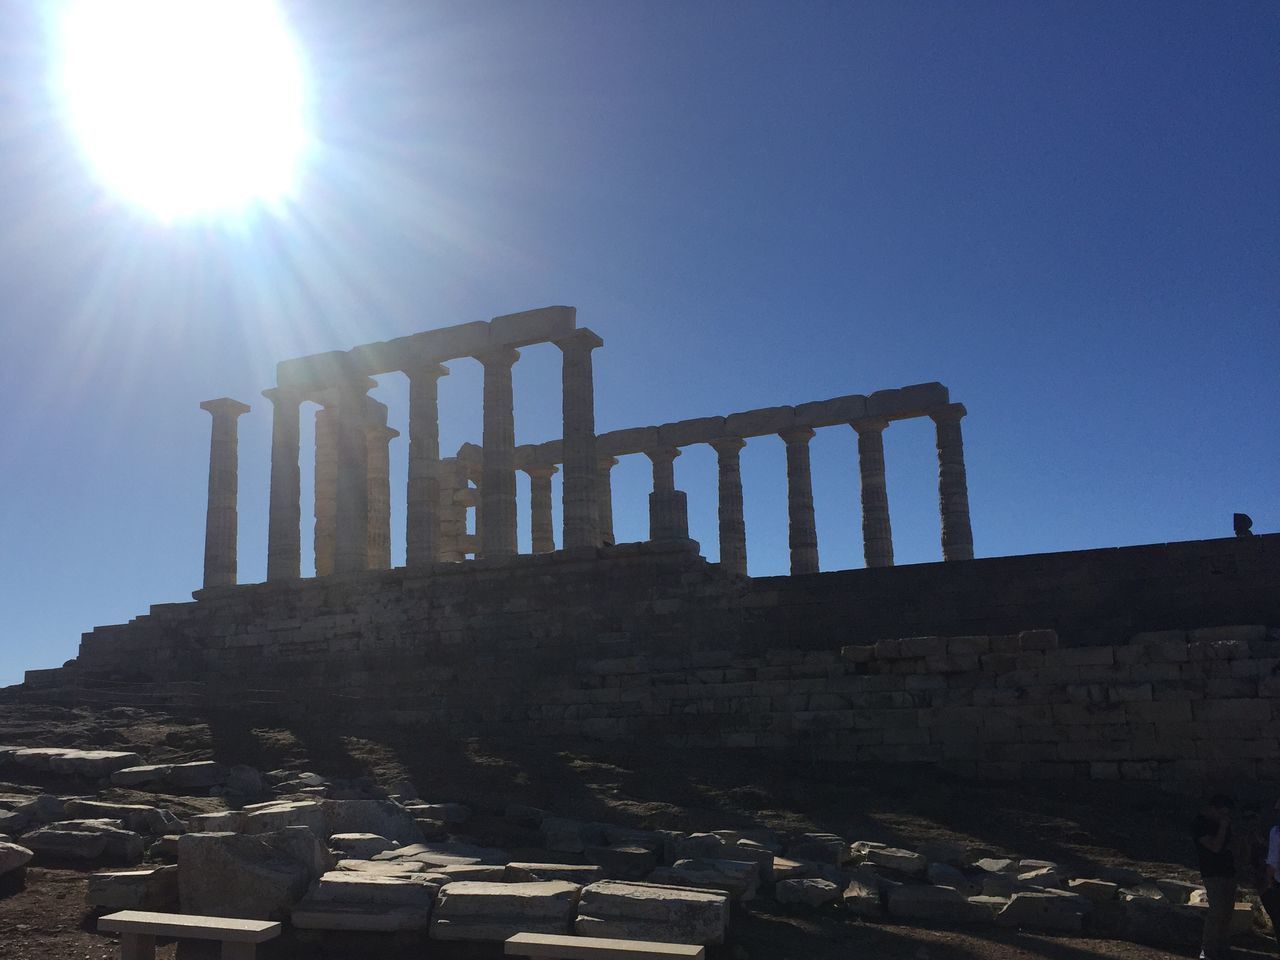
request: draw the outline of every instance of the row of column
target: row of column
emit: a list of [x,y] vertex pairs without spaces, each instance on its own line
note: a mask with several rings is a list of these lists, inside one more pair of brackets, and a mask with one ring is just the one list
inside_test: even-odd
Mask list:
[[[389,564],[389,533],[385,534],[383,485],[386,427],[371,441],[366,413],[372,379],[360,377],[328,388],[319,398],[324,407],[317,417],[316,574],[353,572]],[[565,547],[594,546],[600,537],[591,352],[603,342],[590,330],[580,329],[555,343],[562,351],[564,485],[562,505]],[[507,346],[475,356],[483,368],[483,449],[477,531],[483,557],[514,556],[517,550],[513,368],[520,352]],[[406,367],[409,383],[409,456],[406,517],[406,563],[412,568],[435,562],[441,554],[440,472],[438,382],[449,370],[436,362]],[[309,396],[279,387],[262,392],[273,404],[271,487],[268,529],[268,581],[298,578],[301,567],[299,436],[299,406]],[[550,529],[538,530],[539,543],[550,540]],[[389,487],[384,508],[389,510]]]
[[[931,412],[936,430],[943,560],[972,559],[973,549],[960,419],[966,414],[962,404],[953,404]],[[882,419],[862,419],[849,424],[857,433],[865,565],[869,567],[893,566],[894,559],[885,470],[883,432],[890,422]],[[813,499],[809,443],[816,432],[810,427],[799,427],[780,432],[786,450],[790,567],[793,575],[819,571],[819,556]],[[740,457],[746,441],[742,438],[724,438],[709,442],[717,454],[720,563],[729,572],[746,575],[747,558]],[[650,540],[688,539],[687,495],[675,487],[674,461],[682,451],[675,446],[645,451],[652,463],[653,489],[649,497]],[[524,468],[530,477],[533,553],[546,553],[555,549],[551,531],[551,477],[558,471],[555,465],[531,465]],[[613,543],[610,472],[618,459],[610,457],[597,461],[599,526],[604,543]]]

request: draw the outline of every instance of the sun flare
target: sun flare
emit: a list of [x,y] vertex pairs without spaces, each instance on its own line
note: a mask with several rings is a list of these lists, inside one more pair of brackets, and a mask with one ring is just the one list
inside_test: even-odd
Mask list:
[[271,0],[69,0],[58,19],[58,52],[56,82],[69,125],[97,179],[112,194],[164,221],[233,213],[258,204],[275,205],[291,194],[307,143],[305,74],[302,61],[285,21]]

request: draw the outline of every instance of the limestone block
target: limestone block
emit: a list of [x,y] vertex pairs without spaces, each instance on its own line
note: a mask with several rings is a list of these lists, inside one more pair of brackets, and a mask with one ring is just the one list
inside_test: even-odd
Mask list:
[[179,789],[205,789],[225,783],[229,775],[229,769],[224,765],[211,760],[173,765],[164,779],[165,785]]
[[926,877],[932,885],[950,887],[970,898],[981,893],[981,884],[973,882],[961,871],[955,867],[945,863],[937,862],[928,864]]
[[1000,913],[1010,902],[1010,898],[982,895],[968,896],[968,900],[971,904],[982,907],[988,911],[991,919],[995,920]]
[[828,426],[847,424],[855,420],[864,419],[867,415],[867,397],[863,395],[848,395],[827,400],[810,402],[795,406],[795,425],[817,428]]
[[1118,884],[1098,879],[1081,878],[1068,881],[1068,889],[1072,892],[1085,897],[1095,904],[1116,901],[1119,888]]
[[[319,805],[323,820],[323,829],[328,835],[344,833],[371,833],[404,844],[411,844],[423,839],[422,832],[415,820],[416,815],[390,800],[370,799],[354,799],[350,800],[320,800]],[[459,809],[451,809],[454,816],[460,815]],[[461,808],[461,805],[439,805]]]
[[476,864],[503,865],[510,860],[505,851],[495,848],[483,847],[465,843],[433,842],[408,845],[395,850],[389,850],[375,856],[373,861],[408,861],[417,862],[429,867]]
[[850,859],[851,853],[849,844],[841,837],[831,834],[809,833],[788,846],[786,853],[789,859],[831,864],[839,867]]
[[112,772],[110,776],[111,783],[116,786],[127,787],[146,786],[162,782],[169,774],[172,769],[173,764],[160,764],[158,765],[143,765],[126,767]]
[[495,317],[489,321],[490,345],[516,347],[561,339],[572,333],[576,326],[576,308],[569,306],[552,306]]
[[776,854],[771,850],[746,838],[740,838],[736,842],[725,847],[721,857],[727,859],[749,861],[757,864],[761,880],[768,882],[774,879],[774,865]]
[[1190,902],[1193,895],[1205,889],[1203,885],[1182,881],[1175,878],[1160,878],[1154,882],[1166,899],[1177,905],[1184,905]]
[[678,860],[705,857],[719,857],[727,847],[722,838],[713,833],[694,833],[687,835],[680,835],[672,838],[671,842],[664,846],[664,861],[671,862]]
[[50,823],[62,820],[67,818],[65,803],[59,798],[50,794],[41,794],[25,802],[20,803],[14,808],[14,812],[20,815],[30,822],[43,823]]
[[0,810],[0,833],[8,837],[16,836],[26,830],[32,822],[27,815],[14,811]]
[[464,880],[471,881],[504,882],[506,878],[506,867],[502,865],[476,864],[455,864],[432,868],[429,872],[447,882],[460,881]]
[[779,881],[775,886],[775,897],[779,903],[791,903],[817,907],[833,902],[841,896],[840,887],[835,883],[824,879],[806,878]]
[[107,803],[95,801],[73,799],[66,802],[65,808],[68,817],[78,819],[113,819],[122,821],[125,829],[144,834],[159,835],[185,831],[185,824],[168,810],[147,805]]
[[358,903],[385,906],[410,906],[429,911],[437,888],[422,875],[404,874],[399,876],[347,871],[332,871],[324,874],[315,882],[307,896],[312,901]]
[[456,803],[413,804],[413,813],[415,817],[423,817],[441,821],[447,824],[460,824],[466,822],[471,816],[471,808],[463,804]]
[[329,837],[328,846],[336,854],[347,858],[368,860],[379,853],[400,847],[398,843],[376,834],[359,832],[335,834]]
[[585,936],[702,944],[718,944],[723,942],[729,919],[729,898],[722,893],[677,886],[602,881],[583,888],[575,924],[575,933]]
[[34,852],[27,847],[13,842],[0,841],[0,876],[23,867],[34,857]]
[[790,879],[803,876],[808,872],[810,864],[775,855],[771,865],[769,877],[774,880]]
[[790,406],[769,407],[730,415],[725,420],[725,435],[733,437],[751,437],[778,433],[795,426],[795,410]]
[[147,848],[147,859],[155,861],[161,861],[176,862],[177,856],[177,843],[181,834],[167,834],[154,840]]
[[580,886],[566,881],[543,881],[523,883],[495,883],[460,881],[445,885],[440,892],[431,926],[431,938],[446,940],[503,940],[520,932],[566,934],[570,932],[578,905]]
[[182,913],[267,920],[286,916],[326,868],[306,847],[308,843],[319,849],[319,841],[309,829],[296,827],[254,835],[221,833],[188,833],[179,839],[179,890]]
[[431,913],[429,908],[378,905],[317,900],[308,896],[297,903],[289,915],[293,928],[315,930],[389,933],[429,929]]
[[871,877],[863,875],[849,879],[841,895],[844,908],[860,918],[874,920],[882,918],[884,913],[879,884]]
[[340,859],[335,866],[336,870],[386,876],[399,876],[423,873],[426,869],[425,864],[409,861],[376,861],[356,859]]
[[661,444],[658,438],[658,428],[650,426],[624,429],[597,435],[597,453],[600,457],[625,455],[638,453],[659,448]]
[[526,882],[544,880],[564,880],[584,886],[603,879],[603,871],[601,867],[594,864],[585,865],[526,862],[513,862],[506,865],[504,879],[508,882]]
[[174,911],[178,904],[178,868],[175,864],[139,870],[98,872],[89,876],[85,901],[89,907],[108,910]]
[[[46,769],[53,772],[88,778],[109,777],[115,770],[139,764],[142,759],[137,753],[99,750],[77,750],[58,749],[44,752],[41,757],[34,765],[38,769]],[[24,757],[33,754],[31,750],[19,750],[13,756],[22,766]]]
[[1020,883],[1032,886],[1050,888],[1062,888],[1064,884],[1064,879],[1057,867],[1051,865],[1023,871],[1017,874],[1017,878]]
[[659,445],[677,447],[706,442],[723,437],[725,433],[726,423],[724,417],[705,417],[664,424],[658,427]]
[[755,897],[759,882],[759,867],[755,862],[714,858],[693,858],[679,860],[671,867],[659,867],[650,874],[651,882],[663,884],[724,891],[736,900],[750,900]]
[[93,860],[98,858],[125,864],[137,863],[142,857],[145,845],[142,837],[133,831],[125,830],[120,820],[72,820],[53,823],[23,836],[23,844],[43,858]]
[[565,818],[546,817],[540,825],[544,848],[551,851],[571,853],[582,853],[588,846],[598,844],[603,840],[603,832],[599,825]]
[[1059,896],[1051,893],[1021,892],[1015,894],[997,916],[997,923],[1004,926],[1015,926],[1019,928],[1069,933],[1081,933],[1089,901],[1082,897]]
[[866,861],[874,865],[890,869],[912,876],[920,877],[924,875],[928,864],[925,858],[919,854],[911,851],[895,848],[885,847],[869,850],[866,855]]
[[331,831],[320,802],[313,800],[296,801],[272,801],[244,806],[243,831],[248,834],[257,834],[277,831],[289,826],[305,826],[318,836],[324,837],[333,833],[346,831]]
[[927,885],[913,885],[905,884],[888,889],[885,899],[888,913],[894,919],[931,921],[949,923],[980,923],[990,921],[990,911],[985,905],[970,903],[965,896],[950,888]]
[[617,880],[643,880],[657,865],[657,856],[654,851],[640,846],[616,846],[612,847],[590,846],[584,852],[586,859],[602,868],[606,879]]
[[1138,897],[1131,899],[1120,904],[1122,915],[1119,932],[1124,939],[1139,943],[1158,945],[1171,945],[1198,943],[1202,929],[1202,921],[1192,907],[1177,908],[1165,900]]
[[246,815],[243,811],[235,810],[230,810],[212,813],[192,815],[187,822],[188,830],[192,832],[238,832],[243,831]]
[[265,783],[261,773],[253,767],[242,764],[230,766],[224,788],[227,793],[243,797],[253,797],[262,794],[265,789]]

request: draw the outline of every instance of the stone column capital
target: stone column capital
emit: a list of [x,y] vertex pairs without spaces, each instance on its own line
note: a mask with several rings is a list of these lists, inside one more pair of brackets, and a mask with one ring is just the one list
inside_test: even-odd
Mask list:
[[524,472],[532,479],[549,479],[559,472],[559,466],[552,464],[527,464],[520,468]]
[[511,368],[520,357],[519,351],[513,348],[503,346],[479,352],[472,356],[486,368]]
[[681,455],[682,451],[679,447],[670,446],[656,448],[644,451],[645,455],[655,464],[665,463],[669,464]]
[[204,401],[199,404],[200,408],[212,414],[215,418],[224,417],[236,418],[250,411],[251,407],[247,404],[226,397]]
[[866,434],[875,434],[882,433],[889,425],[889,421],[881,418],[866,418],[852,421],[850,425],[859,435]]
[[262,390],[261,394],[278,407],[282,405],[300,405],[304,397],[302,391],[296,388],[276,386]]
[[619,458],[605,455],[597,458],[598,469],[603,470],[610,470],[619,463]]
[[448,366],[432,361],[413,361],[402,367],[402,372],[411,380],[437,380],[450,374]]
[[733,456],[737,456],[746,444],[746,440],[739,437],[727,437],[709,441],[709,444],[720,457]]
[[812,439],[815,434],[814,429],[809,427],[801,426],[787,429],[782,431],[778,434],[783,441],[789,446],[796,444],[807,444]]
[[602,347],[604,342],[595,332],[587,328],[578,328],[568,335],[554,341],[555,345],[566,353],[577,351],[587,352]]
[[393,439],[397,438],[401,435],[399,430],[380,423],[371,423],[366,425],[366,435],[371,439],[381,439],[388,442]]
[[935,423],[957,422],[968,414],[965,406],[961,403],[953,403],[930,410],[928,414]]

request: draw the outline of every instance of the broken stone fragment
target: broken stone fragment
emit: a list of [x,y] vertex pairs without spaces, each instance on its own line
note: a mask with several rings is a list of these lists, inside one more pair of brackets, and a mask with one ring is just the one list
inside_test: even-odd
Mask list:
[[804,879],[782,880],[775,885],[775,898],[779,903],[800,904],[815,907],[822,906],[836,900],[842,894],[836,883],[821,879],[808,878]]
[[893,919],[934,921],[948,923],[980,923],[990,921],[990,909],[984,905],[972,903],[964,896],[951,888],[926,885],[904,884],[887,890],[887,912]]
[[0,876],[21,868],[34,858],[34,852],[27,847],[19,844],[0,840]]
[[513,862],[506,865],[504,879],[508,882],[525,882],[541,880],[562,880],[585,885],[604,879],[602,868],[594,864],[584,865],[524,862]]
[[1080,896],[1064,896],[1051,893],[1021,892],[1015,894],[997,916],[996,920],[1000,925],[1062,933],[1080,933],[1083,927],[1084,917],[1090,905],[1088,900]]
[[445,885],[440,892],[431,926],[431,938],[446,940],[503,940],[520,932],[566,934],[570,932],[578,902],[580,886],[564,881],[545,881],[525,883],[496,883],[460,881]]
[[921,855],[912,851],[898,848],[883,847],[869,850],[866,854],[866,862],[911,876],[918,877],[924,876],[928,864],[925,858]]
[[360,832],[336,833],[329,837],[328,844],[331,850],[344,858],[369,860],[378,853],[398,848],[400,844],[377,834]]
[[178,905],[178,868],[175,864],[140,870],[99,872],[89,876],[86,894],[87,906],[107,910],[127,910],[171,911]]
[[574,929],[581,936],[703,944],[717,944],[723,942],[729,919],[729,897],[723,893],[677,886],[629,882],[601,881],[583,888]]

